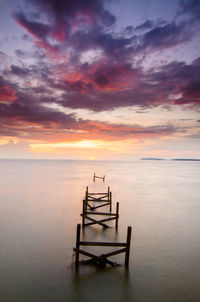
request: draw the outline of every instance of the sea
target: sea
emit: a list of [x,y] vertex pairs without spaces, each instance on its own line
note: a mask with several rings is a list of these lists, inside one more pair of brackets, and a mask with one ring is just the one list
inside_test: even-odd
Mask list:
[[[120,161],[101,161],[39,160],[0,160],[0,302],[105,302],[109,301],[122,302],[200,302],[200,162],[184,161],[158,161],[154,160]],[[77,224],[81,223],[82,203],[87,185],[90,192],[107,192],[109,186],[112,193],[113,205],[112,211],[115,212],[116,202],[119,202],[119,223],[117,231],[113,220],[109,222],[110,228],[105,229],[98,225],[88,226],[81,230],[81,240],[92,241],[125,242],[127,234],[127,227],[131,225],[132,229],[129,269],[124,266],[124,254],[115,255],[109,259],[119,264],[114,267],[108,264],[104,268],[81,262],[77,271],[75,267],[75,256],[73,250],[76,243],[76,232]],[[92,247],[88,246],[83,248],[98,255],[111,251],[112,247]],[[98,176],[105,176],[105,182],[100,179],[93,180],[94,172]],[[81,261],[88,257],[80,256]]]

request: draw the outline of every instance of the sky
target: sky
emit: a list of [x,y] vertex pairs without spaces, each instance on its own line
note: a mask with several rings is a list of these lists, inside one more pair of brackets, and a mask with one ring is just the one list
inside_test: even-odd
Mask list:
[[172,158],[200,158],[200,6],[200,0],[45,0],[1,0],[0,5],[0,158],[27,158],[107,160],[133,160],[145,157]]

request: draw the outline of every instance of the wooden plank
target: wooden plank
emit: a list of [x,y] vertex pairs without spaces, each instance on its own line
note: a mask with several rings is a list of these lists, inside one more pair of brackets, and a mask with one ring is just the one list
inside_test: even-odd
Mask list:
[[[87,201],[88,199],[97,200],[104,200],[106,197],[109,201],[109,197],[107,195],[105,196],[96,197],[92,196],[89,194],[88,193]],[[97,196],[97,195],[96,194],[96,196]]]
[[111,242],[96,242],[84,241],[80,241],[80,245],[89,246],[111,246],[122,247],[126,247],[127,245],[127,243]]
[[95,202],[99,203],[97,202],[103,202],[101,203],[106,202],[110,202],[109,199],[98,199],[88,198],[87,201]]
[[112,213],[100,212],[91,212],[87,211],[86,214],[89,215],[99,215],[112,216],[116,216],[117,214],[116,213]]
[[112,252],[104,254],[106,257],[110,257],[121,253],[126,252],[126,248],[124,248],[122,249],[116,250]]
[[92,206],[88,203],[87,202],[87,206],[92,210],[94,210],[94,207]]
[[77,251],[77,248],[73,248],[73,249],[75,252],[79,252],[79,253],[92,258],[95,257],[96,259],[96,255],[93,254],[83,250],[79,248]]
[[88,204],[91,210],[95,210],[95,209],[109,205],[110,205],[110,202],[96,206],[91,206]]
[[91,193],[88,192],[89,195],[105,195],[103,194],[108,195],[108,193],[106,192],[100,192],[102,193],[96,192],[95,193],[89,192]]
[[[103,222],[110,221],[115,219],[115,217],[110,217],[112,218],[108,218],[100,220],[99,221],[99,222]],[[85,226],[87,226],[96,224],[96,222],[93,222],[89,223],[85,223]]]

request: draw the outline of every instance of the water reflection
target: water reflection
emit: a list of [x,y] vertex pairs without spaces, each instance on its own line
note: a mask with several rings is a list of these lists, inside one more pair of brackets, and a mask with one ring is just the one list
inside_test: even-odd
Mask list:
[[133,301],[133,296],[130,279],[129,271],[122,266],[118,267],[114,267],[108,266],[106,268],[102,268],[80,264],[80,265],[77,271],[74,267],[72,274],[71,295],[72,301],[86,302],[103,301],[114,301],[118,302],[125,301]]

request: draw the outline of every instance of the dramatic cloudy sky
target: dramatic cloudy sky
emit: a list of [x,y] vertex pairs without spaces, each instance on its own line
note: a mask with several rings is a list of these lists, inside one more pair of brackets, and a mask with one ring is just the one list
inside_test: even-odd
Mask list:
[[1,0],[0,5],[0,158],[58,158],[81,159],[135,159],[143,157],[188,158],[200,158],[200,15],[200,0],[48,0]]

